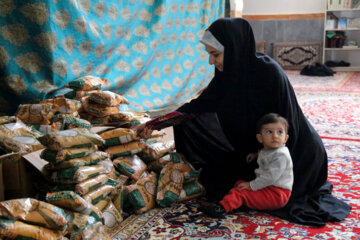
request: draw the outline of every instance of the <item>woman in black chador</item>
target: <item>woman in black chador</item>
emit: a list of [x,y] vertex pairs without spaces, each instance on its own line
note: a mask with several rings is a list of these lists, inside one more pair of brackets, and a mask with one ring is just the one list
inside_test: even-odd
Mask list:
[[321,226],[329,222],[341,221],[349,214],[351,207],[342,201],[332,196],[332,184],[327,182],[328,172],[328,161],[326,152],[322,141],[317,133],[305,117],[298,103],[293,89],[286,75],[280,66],[271,57],[256,52],[253,32],[251,27],[246,20],[238,18],[224,18],[216,21],[209,26],[201,40],[209,54],[209,63],[215,65],[215,76],[199,97],[185,104],[176,111],[148,122],[138,127],[139,135],[146,136],[154,129],[158,129],[174,125],[175,141],[177,152],[184,154],[189,162],[193,164],[197,169],[202,169],[200,179],[206,190],[206,197],[211,201],[219,201],[233,186],[236,181],[240,179],[247,181],[255,178],[254,171],[257,167],[256,163],[248,165],[246,161],[247,154],[254,152],[261,148],[256,138],[256,122],[264,115],[268,113],[278,113],[289,121],[289,140],[286,145],[289,149],[293,161],[294,181],[292,195],[287,205],[279,210],[266,211],[271,215],[279,217],[295,223],[314,226]]

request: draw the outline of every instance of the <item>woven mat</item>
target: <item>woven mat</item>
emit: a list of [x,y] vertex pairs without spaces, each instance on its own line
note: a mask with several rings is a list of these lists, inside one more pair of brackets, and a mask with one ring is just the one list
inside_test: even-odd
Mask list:
[[321,62],[322,50],[322,42],[273,42],[273,58],[285,69],[300,70],[307,65],[313,64],[317,62]]

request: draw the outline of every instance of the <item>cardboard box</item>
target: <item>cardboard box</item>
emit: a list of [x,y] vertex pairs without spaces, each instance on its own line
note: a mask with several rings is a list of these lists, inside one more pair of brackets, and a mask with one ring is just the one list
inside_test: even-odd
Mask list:
[[[3,169],[0,179],[0,201],[10,199],[29,197],[35,197],[36,193],[35,185],[36,181],[45,181],[49,175],[49,172],[44,167],[48,162],[40,158],[40,155],[43,149],[23,155],[22,156],[17,153],[11,153],[0,156],[0,162]],[[97,133],[110,129],[115,128],[112,126],[101,126],[90,129]],[[2,180],[3,178],[4,187],[1,187]],[[2,194],[4,198],[1,198]]]
[[22,158],[18,159],[6,158],[2,158],[2,172],[4,188],[4,200],[18,198],[29,197],[33,196],[34,192],[33,191],[33,187],[32,174],[33,170],[30,165],[26,160]]
[[4,189],[3,178],[2,163],[0,160],[0,201],[4,201],[5,200],[4,195]]

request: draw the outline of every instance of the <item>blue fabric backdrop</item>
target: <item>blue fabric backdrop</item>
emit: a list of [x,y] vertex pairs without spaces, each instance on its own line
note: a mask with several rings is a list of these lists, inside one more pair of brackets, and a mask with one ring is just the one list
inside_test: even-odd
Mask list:
[[19,104],[34,102],[45,98],[47,93],[52,90],[62,88],[68,82],[85,75],[92,75],[106,78],[110,81],[104,88],[124,95],[130,100],[130,107],[136,110],[155,110],[187,99],[209,82],[213,73],[213,68],[208,65],[208,57],[199,39],[208,25],[219,17],[223,17],[225,0],[57,0],[34,0],[30,1],[14,0],[0,0],[0,112],[13,114]]

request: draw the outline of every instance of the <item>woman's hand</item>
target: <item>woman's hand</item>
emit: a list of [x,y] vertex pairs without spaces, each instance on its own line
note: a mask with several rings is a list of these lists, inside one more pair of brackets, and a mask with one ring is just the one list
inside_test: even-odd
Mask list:
[[248,182],[241,182],[235,185],[235,187],[239,188],[241,190],[248,189],[246,190],[251,190],[250,183]]
[[146,126],[146,123],[142,123],[144,124],[141,124],[137,126],[133,127],[133,131],[134,129],[139,137],[147,139],[150,138],[153,130],[150,128]]
[[252,161],[258,157],[258,153],[249,153],[246,157],[246,161],[248,164],[252,162]]

